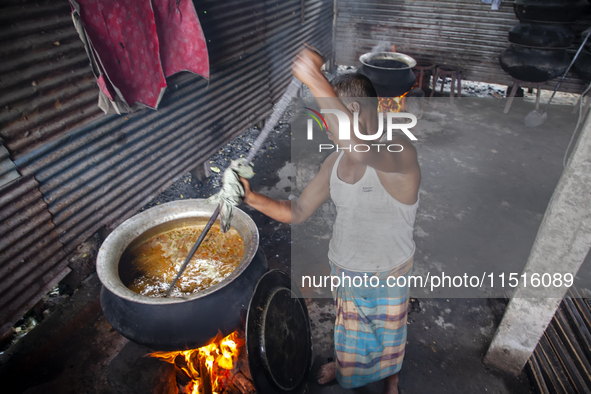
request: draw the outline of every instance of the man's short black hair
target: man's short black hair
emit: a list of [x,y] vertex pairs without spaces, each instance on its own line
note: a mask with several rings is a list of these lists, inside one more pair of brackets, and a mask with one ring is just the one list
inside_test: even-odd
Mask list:
[[[357,73],[347,73],[335,77],[331,82],[334,91],[341,101],[346,106],[355,101],[359,103],[359,104],[372,110],[377,109],[378,105],[377,93],[370,79],[364,75]],[[369,99],[360,100],[356,100],[353,98],[361,98],[366,97]]]
[[336,95],[339,97],[377,97],[377,93],[370,79],[364,75],[357,73],[347,73],[335,77],[331,82]]

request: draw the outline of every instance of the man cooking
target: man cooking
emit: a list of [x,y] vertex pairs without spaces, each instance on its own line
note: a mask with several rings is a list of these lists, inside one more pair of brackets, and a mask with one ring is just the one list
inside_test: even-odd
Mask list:
[[[350,118],[351,131],[349,140],[340,140],[337,116],[330,114],[324,115],[328,125],[328,138],[340,148],[325,160],[319,172],[306,187],[296,201],[277,200],[252,191],[247,179],[241,178],[245,191],[244,202],[263,213],[278,221],[297,224],[307,220],[330,196],[336,205],[337,213],[328,255],[333,275],[362,276],[377,276],[381,284],[386,283],[388,276],[399,277],[410,273],[415,246],[413,239],[413,229],[418,203],[418,193],[421,177],[416,150],[403,135],[394,135],[390,144],[399,144],[403,149],[397,153],[372,145],[368,152],[356,152],[351,146],[368,143],[356,136],[353,130],[354,112],[359,112],[359,133],[366,135],[374,134],[378,130],[377,95],[369,78],[359,74],[347,74],[334,78],[331,86],[320,70],[323,60],[315,53],[306,49],[298,55],[292,67],[293,74],[309,87],[320,108],[340,110]],[[336,379],[345,388],[359,387],[385,378],[385,394],[398,393],[398,373],[401,368],[405,350],[408,295],[408,287],[383,287],[377,288],[360,288],[342,286],[333,291],[337,312],[335,327],[335,349],[336,361],[322,366],[318,374],[318,383],[323,384]]]

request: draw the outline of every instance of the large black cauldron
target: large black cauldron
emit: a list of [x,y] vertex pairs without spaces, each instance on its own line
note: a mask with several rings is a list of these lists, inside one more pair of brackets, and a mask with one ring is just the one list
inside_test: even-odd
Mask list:
[[369,53],[362,55],[359,59],[362,64],[360,72],[368,77],[372,82],[376,90],[379,97],[398,97],[409,91],[414,85],[416,78],[412,70],[416,65],[416,60],[409,56],[401,53],[389,52],[380,52],[376,53]]
[[541,23],[529,22],[520,22],[509,31],[509,42],[521,46],[541,48],[569,48],[575,37],[574,33],[566,26],[562,24]]
[[550,49],[522,47],[517,45],[512,45],[499,56],[499,61],[502,69],[514,78],[522,81],[535,83],[540,82],[544,82],[563,74],[568,67],[570,60],[564,49]]
[[186,226],[206,223],[216,207],[201,200],[185,200],[172,202],[151,208],[127,220],[111,233],[100,248],[97,258],[97,273],[103,285],[101,303],[106,319],[120,333],[127,338],[156,350],[166,351],[191,349],[203,346],[221,330],[225,336],[241,325],[257,282],[268,269],[265,255],[258,249],[259,237],[257,227],[250,217],[239,209],[235,209],[232,225],[240,234],[244,244],[244,255],[237,269],[219,284],[185,298],[155,298],[140,295],[127,288],[119,277],[119,260],[131,243],[140,243],[157,234]]
[[516,0],[513,4],[515,14],[520,21],[529,21],[561,23],[571,22],[581,17],[589,9],[589,3],[585,0]]

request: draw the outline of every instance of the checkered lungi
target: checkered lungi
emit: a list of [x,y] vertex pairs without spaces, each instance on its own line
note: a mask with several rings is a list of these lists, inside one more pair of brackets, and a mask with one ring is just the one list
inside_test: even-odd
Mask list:
[[[409,290],[408,285],[403,287],[388,287],[386,281],[388,277],[406,276],[406,284],[412,268],[413,258],[390,272],[368,273],[367,287],[341,286],[333,291],[336,309],[335,332],[334,330],[337,380],[343,388],[355,388],[383,379],[400,371],[405,351],[408,299]],[[330,275],[356,277],[363,277],[364,273],[345,270],[330,262],[332,269]],[[377,287],[370,287],[369,277],[376,275],[380,281]]]

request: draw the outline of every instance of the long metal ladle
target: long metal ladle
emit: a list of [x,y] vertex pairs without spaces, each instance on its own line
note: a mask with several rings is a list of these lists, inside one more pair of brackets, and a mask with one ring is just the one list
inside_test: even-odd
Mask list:
[[[273,110],[272,114],[265,123],[263,129],[255,141],[248,154],[245,165],[250,164],[258,151],[259,151],[271,130],[275,127],[281,116],[287,108],[292,98],[295,97],[298,91],[302,87],[302,82],[295,77],[293,77],[286,90]],[[219,215],[220,211],[220,205],[216,209],[189,253],[167,291],[165,297],[169,296],[177,282],[184,272],[190,261],[208,233]],[[306,48],[318,54],[320,57],[324,58],[323,54],[316,48],[308,44],[303,44]]]
[[[252,146],[246,159],[246,165],[252,162],[257,152],[259,151],[271,130],[273,130],[279,119],[288,106],[292,98],[296,95],[302,84],[297,78],[293,77],[285,92],[275,107],[271,115],[265,123],[263,129]],[[215,222],[219,215],[220,211],[220,206],[218,205],[199,237],[195,243],[171,284],[166,293],[165,297],[169,296],[177,282],[184,272],[187,266]]]

